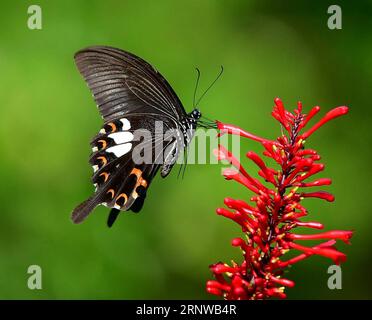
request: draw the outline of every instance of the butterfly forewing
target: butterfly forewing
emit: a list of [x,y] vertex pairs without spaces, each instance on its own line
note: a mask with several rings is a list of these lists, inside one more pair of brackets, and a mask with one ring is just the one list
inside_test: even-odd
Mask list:
[[105,120],[112,120],[131,112],[154,112],[165,117],[172,118],[178,120],[186,116],[186,113],[179,99],[163,76],[149,64],[142,59],[132,54],[118,49],[107,47],[91,47],[80,51],[75,56],[75,60],[78,68],[85,79],[92,93],[102,115]]

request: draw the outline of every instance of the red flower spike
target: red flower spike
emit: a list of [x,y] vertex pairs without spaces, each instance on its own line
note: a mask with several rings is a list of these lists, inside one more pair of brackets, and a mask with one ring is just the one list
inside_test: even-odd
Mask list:
[[296,244],[297,243],[291,242],[290,241],[289,245],[291,248],[299,250],[304,252],[307,253],[320,255],[331,259],[333,260],[335,264],[339,265],[341,262],[345,262],[346,260],[346,255],[341,252],[340,252],[333,248],[311,248]]
[[[217,150],[214,150],[214,153],[217,157],[219,161],[224,160],[228,161],[231,164],[236,168],[238,169],[241,174],[245,177],[244,181],[248,180],[249,184],[254,186],[262,190],[266,189],[257,179],[253,179],[245,170],[241,165],[239,161],[228,150],[221,145],[219,145]],[[237,173],[230,169],[226,169],[226,176],[224,171],[224,175],[226,179],[230,180],[234,177],[229,177],[229,175],[233,175]]]
[[292,240],[309,240],[328,239],[338,239],[343,241],[348,244],[350,244],[350,240],[352,236],[352,231],[348,231],[334,230],[335,231],[330,231],[318,234],[306,235],[291,234],[287,234],[287,238],[291,239]]
[[217,127],[220,131],[219,136],[221,136],[226,133],[237,135],[254,140],[260,142],[265,142],[274,144],[278,144],[274,141],[266,140],[266,139],[259,137],[247,132],[240,128],[232,125],[222,123],[217,121]]
[[[273,185],[272,189],[265,187],[263,183],[249,175],[238,160],[228,150],[221,146],[214,152],[219,160],[226,160],[238,170],[227,168],[222,172],[226,179],[237,181],[256,194],[251,199],[253,206],[242,200],[225,198],[224,204],[230,209],[218,208],[216,213],[230,219],[241,226],[245,237],[234,238],[230,244],[242,251],[243,260],[240,264],[233,261],[229,264],[219,262],[209,267],[215,279],[207,282],[206,289],[208,293],[220,296],[228,300],[265,299],[273,297],[282,299],[286,298],[285,289],[295,286],[293,281],[280,277],[286,268],[313,255],[320,255],[331,259],[337,264],[346,261],[346,255],[334,248],[337,239],[349,244],[353,231],[336,230],[304,235],[292,232],[298,227],[320,230],[324,228],[321,223],[312,221],[306,222],[299,220],[308,214],[306,208],[300,203],[306,198],[314,197],[334,202],[334,196],[324,191],[302,192],[301,188],[323,186],[331,184],[331,179],[321,178],[311,181],[306,181],[309,177],[324,170],[324,165],[318,162],[321,158],[314,149],[304,149],[304,140],[308,138],[325,123],[348,112],[348,107],[339,107],[330,111],[317,123],[304,133],[300,132],[306,125],[320,110],[318,106],[313,108],[307,115],[302,113],[302,103],[298,102],[297,107],[292,114],[286,110],[281,100],[276,97],[272,115],[285,129],[287,133],[283,133],[274,141],[256,136],[235,126],[216,122],[221,135],[225,133],[239,135],[261,143],[264,149],[263,154],[274,160],[279,168],[270,168],[260,156],[250,150],[246,156],[259,167],[258,175]],[[296,241],[317,240],[328,239],[327,241],[311,247],[300,245]],[[289,250],[300,250],[300,254],[286,261],[281,260]]]
[[307,227],[317,229],[322,229],[324,228],[323,224],[322,224],[318,222],[303,222],[297,221],[294,223],[298,226],[303,227]]
[[302,138],[305,139],[306,139],[313,133],[323,125],[327,122],[335,118],[348,113],[348,107],[342,106],[343,107],[338,107],[330,111],[317,123],[309,130],[303,134],[302,133]]
[[274,102],[281,117],[284,119],[284,116],[286,111],[282,102],[280,98],[279,99],[278,97],[274,99]]
[[297,109],[294,110],[296,114],[301,114],[302,112],[302,102],[300,101],[298,101],[297,105]]
[[275,185],[276,185],[276,181],[275,181],[273,173],[267,168],[263,161],[257,154],[252,151],[250,151],[247,153],[247,157],[249,158],[257,164],[261,169],[265,179]]
[[296,177],[296,181],[302,181],[313,175],[318,173],[319,172],[323,171],[325,167],[324,164],[320,164],[314,163],[311,168],[308,172],[303,174]]
[[319,186],[330,185],[332,182],[332,180],[328,178],[321,178],[312,182],[305,183],[301,183],[295,184],[296,186],[305,187],[310,187]]
[[329,202],[333,202],[335,198],[334,197],[333,195],[327,192],[323,191],[319,191],[319,192],[306,193],[302,193],[301,196],[305,198],[314,197],[321,199],[323,199]]
[[[310,256],[314,254],[315,253],[305,253],[307,254],[302,254],[287,261],[278,263],[278,267],[283,268],[288,267],[286,266],[292,265],[300,261],[305,259]],[[314,249],[323,248],[327,248],[327,247],[331,248],[336,242],[335,240],[331,240],[314,247],[312,248]]]
[[295,283],[293,281],[286,279],[277,278],[273,276],[270,276],[270,279],[271,281],[276,283],[282,286],[290,287],[294,287]]
[[303,122],[299,125],[301,129],[302,128],[305,127],[310,120],[320,111],[320,107],[319,106],[315,106],[315,108],[314,106],[306,116]]
[[227,168],[229,169],[224,169],[223,174],[226,179],[229,180],[233,179],[238,182],[242,184],[248,188],[252,191],[258,194],[259,194],[259,189],[254,186],[249,179],[248,179],[244,176],[240,174],[236,171],[233,169]]
[[233,154],[224,147],[221,145],[220,145],[217,147],[219,148],[214,150],[214,154],[218,156],[217,157],[219,161],[224,160],[226,160],[241,172],[245,175],[248,175],[240,163]]

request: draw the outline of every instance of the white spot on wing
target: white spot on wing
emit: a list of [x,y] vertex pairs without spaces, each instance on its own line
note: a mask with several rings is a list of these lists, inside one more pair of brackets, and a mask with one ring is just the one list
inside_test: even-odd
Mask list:
[[131,150],[132,146],[132,144],[130,143],[124,143],[126,144],[122,144],[111,147],[106,150],[106,151],[110,153],[114,153],[116,157],[120,157],[127,153]]
[[122,125],[122,130],[129,130],[131,127],[129,120],[125,118],[120,119],[121,123],[122,121],[123,127]]
[[98,165],[93,165],[93,169],[95,173],[98,169]]
[[98,151],[98,148],[97,147],[93,147],[92,150],[94,152]]
[[120,131],[122,132],[117,132],[109,134],[108,137],[114,139],[115,143],[117,144],[121,144],[132,141],[133,139],[133,134],[130,132],[124,132]]
[[99,132],[99,133],[104,134],[106,133],[105,129],[103,127]]

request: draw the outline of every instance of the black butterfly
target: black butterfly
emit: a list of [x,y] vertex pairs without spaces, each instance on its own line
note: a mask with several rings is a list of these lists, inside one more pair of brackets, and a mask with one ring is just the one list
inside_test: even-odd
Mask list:
[[[169,174],[179,155],[191,141],[197,125],[213,127],[213,123],[202,121],[200,111],[195,108],[191,113],[187,114],[181,102],[171,87],[162,75],[144,60],[128,52],[115,48],[103,46],[97,46],[84,49],[75,54],[75,61],[78,68],[88,85],[97,104],[104,121],[103,127],[93,139],[91,143],[93,153],[90,158],[90,162],[94,170],[92,180],[96,188],[95,193],[85,201],[76,207],[71,215],[74,223],[81,223],[97,205],[102,204],[112,209],[108,219],[109,227],[113,224],[120,211],[128,211],[139,212],[143,205],[148,187],[159,169],[163,178]],[[164,130],[175,129],[182,133],[178,139],[171,139],[163,143],[160,153],[152,147],[152,162],[139,164],[133,161],[132,152],[139,143],[133,136],[134,131],[144,129],[154,132],[156,121],[163,121]],[[157,137],[144,143],[152,144],[156,142]],[[155,162],[160,157],[164,159],[162,163]]]

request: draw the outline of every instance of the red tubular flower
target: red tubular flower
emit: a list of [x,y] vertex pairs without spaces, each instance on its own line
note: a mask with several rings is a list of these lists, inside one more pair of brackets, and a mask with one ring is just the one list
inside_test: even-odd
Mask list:
[[[234,155],[221,145],[214,153],[219,160],[227,160],[234,168],[225,169],[223,174],[227,180],[235,180],[256,194],[250,199],[255,205],[250,205],[244,201],[225,197],[224,203],[229,208],[218,208],[216,213],[232,220],[241,226],[246,237],[232,239],[232,246],[241,248],[244,261],[240,264],[232,261],[231,265],[220,262],[209,267],[215,279],[207,282],[206,288],[208,293],[221,296],[228,300],[241,299],[264,299],[272,297],[286,298],[285,288],[295,286],[294,282],[281,277],[285,268],[315,254],[329,258],[337,264],[346,261],[346,255],[334,248],[337,239],[349,244],[352,236],[352,231],[335,230],[322,232],[317,234],[298,234],[292,232],[295,227],[302,227],[313,229],[324,229],[320,222],[304,222],[299,219],[308,214],[307,210],[299,203],[305,198],[317,198],[331,202],[334,201],[334,195],[324,191],[309,192],[301,189],[328,185],[332,182],[327,177],[305,182],[305,180],[324,170],[324,165],[318,162],[320,157],[315,150],[304,148],[305,140],[325,123],[348,112],[348,108],[343,106],[331,110],[319,121],[305,132],[301,131],[320,110],[317,105],[307,114],[302,114],[302,105],[300,101],[293,113],[286,110],[281,100],[276,97],[272,115],[286,131],[274,141],[259,137],[232,125],[216,122],[221,134],[235,134],[261,143],[264,148],[263,155],[272,159],[278,164],[279,169],[270,168],[258,154],[250,151],[245,155],[259,167],[258,175],[273,187],[267,187],[257,179],[248,174]],[[302,244],[308,240],[328,240],[318,245],[310,247]],[[290,259],[283,260],[285,254],[291,250],[298,250],[300,254]]]

